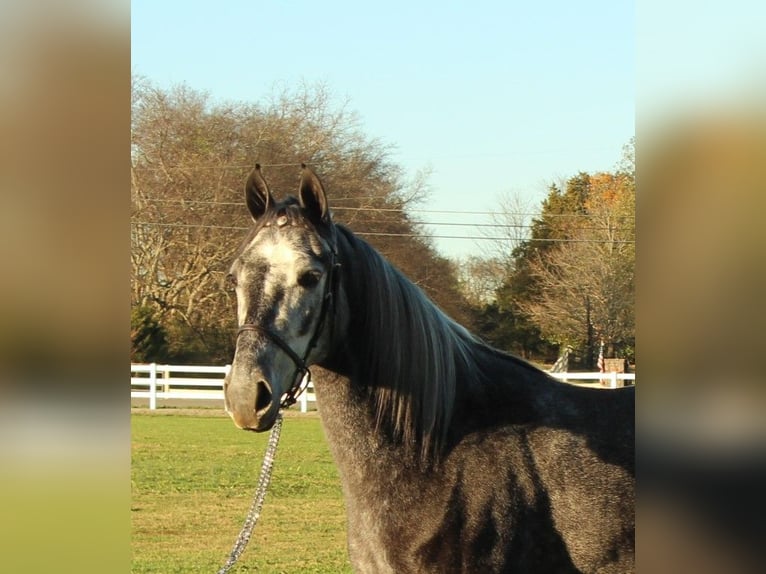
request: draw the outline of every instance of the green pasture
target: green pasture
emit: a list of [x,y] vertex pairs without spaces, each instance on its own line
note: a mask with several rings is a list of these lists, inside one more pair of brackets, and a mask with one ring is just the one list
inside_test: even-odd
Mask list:
[[[131,417],[132,429],[131,504],[133,573],[215,573],[226,560],[251,503],[268,435],[237,430],[229,418],[212,409],[192,411],[169,409],[152,412],[135,409]],[[231,572],[294,573],[334,573],[351,572],[346,551],[345,517],[339,479],[316,414],[288,413],[284,422],[271,483],[260,518],[247,549]]]

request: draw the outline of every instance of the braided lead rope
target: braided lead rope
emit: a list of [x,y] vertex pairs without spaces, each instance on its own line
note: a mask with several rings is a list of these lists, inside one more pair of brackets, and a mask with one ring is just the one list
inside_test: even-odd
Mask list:
[[274,460],[279,440],[283,418],[280,412],[271,430],[254,498],[243,525],[226,562],[216,574],[226,574],[239,558],[249,541],[253,530],[259,518],[272,473]]

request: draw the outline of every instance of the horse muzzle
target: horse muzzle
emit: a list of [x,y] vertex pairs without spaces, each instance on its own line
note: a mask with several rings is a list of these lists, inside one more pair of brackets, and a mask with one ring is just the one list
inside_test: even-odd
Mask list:
[[241,380],[235,373],[231,373],[224,383],[224,390],[225,408],[236,426],[241,429],[259,432],[267,431],[273,426],[280,408],[280,393],[276,393],[269,382],[263,377],[249,377],[245,380]]

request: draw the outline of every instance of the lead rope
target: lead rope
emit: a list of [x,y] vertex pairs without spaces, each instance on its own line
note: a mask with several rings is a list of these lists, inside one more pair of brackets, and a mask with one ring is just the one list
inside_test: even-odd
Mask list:
[[226,562],[216,574],[226,574],[236,562],[246,547],[260,515],[268,485],[272,474],[274,460],[280,436],[283,417],[280,411],[270,433],[254,498],[243,525]]

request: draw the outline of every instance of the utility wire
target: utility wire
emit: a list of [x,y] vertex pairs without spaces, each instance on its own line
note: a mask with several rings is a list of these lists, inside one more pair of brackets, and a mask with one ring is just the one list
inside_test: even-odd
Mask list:
[[[367,232],[355,231],[355,235],[366,236],[397,237],[408,237],[406,238],[418,237],[436,239],[492,240],[495,241],[507,241],[508,237],[474,236],[447,235],[408,233],[374,232]],[[247,230],[251,227],[239,226],[227,226],[195,224],[165,223],[155,222],[135,221],[130,224],[134,226],[148,226],[172,228],[195,228],[214,229],[237,230]],[[568,239],[555,238],[549,239],[544,239],[526,238],[519,240],[529,242],[533,241],[542,242],[569,243],[596,243],[629,244],[635,243],[635,240]]]
[[[422,220],[414,219],[407,222],[414,225],[446,226],[459,227],[493,228],[498,229],[531,229],[535,228],[535,223],[496,223],[462,222],[434,221]],[[612,227],[605,224],[600,226],[579,226],[571,228],[574,231],[596,231],[600,230],[623,231],[631,231],[631,228],[619,227]],[[389,220],[365,220],[365,224],[386,224],[391,223]],[[473,212],[448,212],[454,214],[469,215]],[[446,213],[435,211],[422,211],[427,214]],[[381,211],[379,210],[371,209],[368,211]]]
[[[395,212],[445,214],[502,216],[541,217],[541,213],[524,212],[524,213],[500,211],[477,211],[455,210],[441,210],[410,208],[396,208],[363,206],[359,207],[342,206],[332,205],[331,210],[383,212]],[[211,205],[228,205],[244,207],[244,201],[233,202],[200,200],[168,199],[162,198],[140,198],[144,201],[167,203]],[[545,217],[562,218],[582,218],[597,217],[592,214],[546,214]],[[379,200],[379,198],[351,198],[336,198],[332,201],[354,201]],[[613,216],[619,219],[633,218],[630,216]]]

